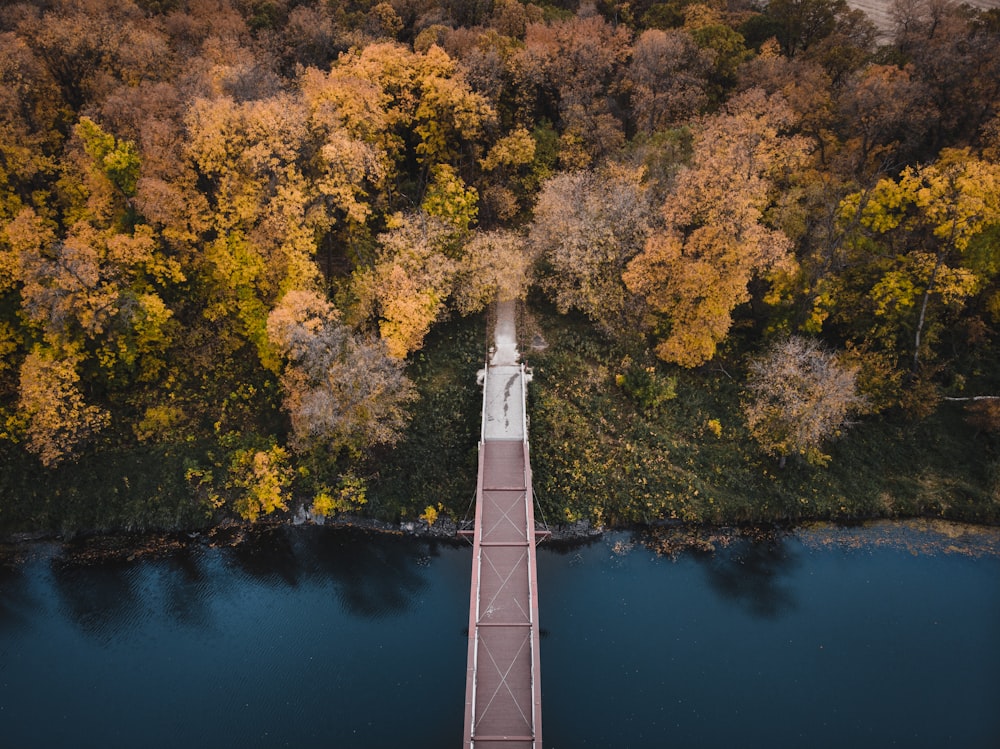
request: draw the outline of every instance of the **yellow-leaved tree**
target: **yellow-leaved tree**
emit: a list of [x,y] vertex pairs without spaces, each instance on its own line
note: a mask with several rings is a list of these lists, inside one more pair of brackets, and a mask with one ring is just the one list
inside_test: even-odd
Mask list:
[[270,514],[278,510],[288,510],[286,501],[293,474],[288,462],[288,452],[279,446],[274,445],[266,449],[242,449],[234,453],[229,469],[228,487],[239,491],[233,505],[242,517],[254,522],[262,515]]
[[929,331],[935,337],[934,310],[960,309],[969,297],[981,290],[1000,268],[995,251],[981,245],[985,231],[1000,225],[1000,165],[974,156],[969,149],[945,149],[934,163],[919,167],[907,167],[897,179],[884,178],[868,193],[854,193],[843,200],[841,210],[845,217],[860,215],[860,224],[871,236],[889,244],[890,253],[883,252],[870,260],[875,281],[867,293],[878,328],[890,336],[909,331],[912,336],[911,371],[916,373],[927,350]]
[[476,233],[466,245],[459,263],[454,286],[454,303],[460,313],[469,314],[480,311],[494,301],[507,301],[523,299],[526,295],[531,282],[535,255],[520,234],[507,230]]
[[454,228],[440,219],[419,212],[394,218],[396,226],[379,237],[379,246],[374,268],[355,271],[353,288],[360,301],[359,308],[377,319],[379,332],[391,356],[402,359],[420,347],[431,326],[445,309],[446,302],[452,290],[457,262],[449,256],[447,249],[454,235]]
[[81,389],[78,369],[84,357],[77,347],[70,345],[59,347],[36,345],[26,357],[20,371],[18,413],[25,423],[28,449],[38,457],[45,466],[52,466],[76,454],[88,440],[109,424],[111,416],[97,405],[88,404]]
[[285,289],[312,285],[319,275],[313,258],[316,248],[316,229],[323,224],[323,215],[309,210],[315,199],[315,190],[302,172],[308,138],[307,114],[301,102],[286,94],[268,99],[240,103],[228,97],[196,100],[188,114],[187,125],[190,133],[189,154],[208,190],[212,238],[207,242],[201,271],[211,282],[211,297],[205,313],[209,319],[237,318],[245,336],[256,344],[262,363],[273,370],[279,366],[267,344],[266,323],[268,312]]

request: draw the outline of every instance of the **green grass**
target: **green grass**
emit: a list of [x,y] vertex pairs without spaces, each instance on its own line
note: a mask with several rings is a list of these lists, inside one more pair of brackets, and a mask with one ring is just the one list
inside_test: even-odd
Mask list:
[[458,519],[463,517],[475,494],[482,394],[476,383],[476,372],[484,366],[486,347],[486,321],[483,315],[454,319],[433,329],[423,349],[414,355],[407,372],[417,387],[419,399],[411,409],[413,417],[398,446],[375,455],[369,465],[369,512],[380,519],[392,521],[419,516],[427,506],[442,505],[447,513]]
[[9,443],[1,443],[0,462],[4,467],[0,480],[0,533],[39,532],[72,535],[79,531],[167,530],[204,527],[210,519],[203,506],[194,500],[184,481],[184,462],[190,455],[173,446],[133,447],[129,449],[110,448],[90,453],[52,469],[43,468],[36,459]]

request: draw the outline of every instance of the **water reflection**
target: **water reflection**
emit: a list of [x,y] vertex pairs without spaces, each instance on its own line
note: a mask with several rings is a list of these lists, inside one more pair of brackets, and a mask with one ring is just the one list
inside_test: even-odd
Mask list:
[[[911,541],[897,548],[880,527],[870,549],[859,529],[777,535],[707,531],[682,543],[652,535],[611,534],[595,544],[544,544],[540,550],[541,621],[554,633],[542,646],[546,734],[552,746],[828,746],[995,747],[1000,661],[996,635],[1000,614],[1000,557],[961,554],[911,555]],[[469,550],[435,542],[321,528],[261,530],[230,549],[195,540],[127,564],[48,548],[13,566],[0,564],[0,742],[7,746],[255,746],[452,747],[462,725],[466,641],[457,634],[468,618]],[[966,543],[954,532],[941,541],[949,548]]]
[[304,583],[333,585],[338,598],[349,613],[366,618],[378,618],[406,613],[418,593],[427,585],[423,570],[427,565],[426,559],[437,552],[433,543],[400,539],[395,544],[378,543],[372,534],[314,527],[302,528],[278,527],[257,532],[233,549],[232,560],[245,575],[263,583],[294,588]]
[[295,588],[298,584],[302,569],[302,560],[297,557],[287,530],[283,527],[258,529],[249,533],[244,540],[230,549],[229,558],[240,570],[243,574],[257,581],[271,585],[283,585]]
[[199,550],[185,549],[170,556],[163,565],[164,599],[165,612],[173,622],[183,626],[206,628],[211,624],[211,579],[205,572],[203,555]]
[[456,635],[467,617],[469,555],[446,544],[321,528],[280,528],[255,531],[242,540],[216,533],[199,539],[151,540],[140,548],[89,540],[63,546],[54,545],[8,565],[0,557],[0,746],[70,746],[80,741],[89,746],[397,746],[402,728],[410,746],[448,746],[461,731],[466,641]]
[[29,582],[22,566],[9,566],[0,561],[0,633],[5,635],[24,630],[30,625],[30,617],[28,613],[38,605],[29,588]]
[[708,583],[713,591],[724,599],[737,605],[753,616],[768,619],[777,619],[795,609],[797,604],[790,582],[800,564],[798,555],[779,537],[767,541],[740,539],[728,547],[710,555],[701,553],[696,557],[702,566]]
[[[392,539],[391,543],[370,533],[346,531],[339,529],[281,527],[255,530],[229,548],[210,549],[198,542],[140,561],[89,556],[73,548],[64,556],[54,555],[48,562],[60,609],[81,631],[104,642],[133,630],[145,617],[159,615],[183,627],[208,628],[213,624],[213,608],[223,590],[246,588],[243,582],[277,591],[329,586],[346,613],[371,620],[406,615],[428,585],[427,574],[432,561],[440,554],[441,542],[411,539]],[[27,620],[20,612],[38,609],[31,598],[20,566],[0,566],[0,628],[26,627]],[[218,574],[220,566],[236,575]]]
[[798,555],[787,542],[787,536],[781,532],[763,529],[695,529],[675,527],[650,528],[638,535],[639,542],[659,555],[676,559],[683,555],[694,559],[702,570],[712,591],[727,601],[736,605],[754,617],[766,619],[776,619],[796,609],[796,600],[790,582],[801,562]]
[[141,568],[123,561],[108,562],[92,565],[84,565],[56,557],[51,564],[53,583],[66,617],[84,632],[104,642],[110,641],[136,621],[143,607],[135,585],[135,579]]
[[438,542],[402,539],[397,543],[373,543],[373,535],[364,533],[332,532],[326,529],[314,528],[296,534],[296,543],[301,558],[309,561],[309,573],[332,581],[342,604],[353,615],[373,619],[403,614],[411,607],[421,591],[427,586],[426,572],[430,559],[438,555]]

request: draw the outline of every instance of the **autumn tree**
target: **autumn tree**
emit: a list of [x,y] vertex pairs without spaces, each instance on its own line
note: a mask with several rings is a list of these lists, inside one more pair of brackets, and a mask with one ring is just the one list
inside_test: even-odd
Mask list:
[[159,19],[147,19],[134,3],[123,0],[81,3],[70,0],[56,0],[46,12],[24,13],[16,25],[16,31],[32,48],[60,87],[64,100],[76,111],[81,111],[84,105],[99,102],[118,82],[160,79],[172,72],[174,59],[166,37],[159,31]]
[[711,98],[719,102],[735,81],[736,72],[740,64],[751,56],[751,52],[747,49],[744,37],[729,23],[721,12],[708,4],[694,2],[684,8],[684,30],[690,34],[695,43],[711,56],[712,64],[709,87]]
[[523,236],[510,230],[495,230],[488,232],[477,232],[464,247],[462,257],[458,265],[454,285],[455,306],[461,314],[468,314],[482,310],[492,302],[524,299],[532,280],[535,255],[530,250]]
[[209,191],[212,238],[207,242],[204,253],[205,275],[213,280],[213,298],[206,314],[216,320],[236,315],[242,327],[242,335],[254,342],[264,363],[273,367],[265,332],[267,314],[284,288],[311,286],[318,273],[312,257],[316,249],[317,212],[309,212],[313,191],[303,172],[303,152],[308,135],[307,118],[302,105],[286,95],[260,101],[237,102],[228,97],[196,101],[186,120],[190,134],[189,153]]
[[25,40],[9,31],[0,34],[0,47],[5,51],[0,66],[0,221],[10,220],[23,206],[30,205],[40,209],[39,203],[51,189],[50,184],[55,172],[57,151],[64,140],[57,123],[64,112],[59,90],[51,74]]
[[580,310],[608,332],[619,333],[635,330],[641,308],[634,294],[622,281],[622,274],[631,260],[643,249],[655,217],[649,184],[644,182],[644,169],[609,164],[602,169],[558,174],[545,183],[538,198],[528,237],[529,244],[547,268],[541,283],[553,297],[559,311]]
[[610,155],[624,143],[624,130],[613,99],[620,89],[622,76],[630,48],[630,34],[625,26],[613,27],[597,14],[545,24],[537,23],[528,25],[522,62],[537,91],[556,91],[556,99],[553,103],[561,125],[561,142],[560,157],[564,167],[570,169],[590,166],[594,160]]
[[255,523],[261,516],[288,509],[287,501],[293,474],[288,461],[289,457],[287,450],[277,445],[272,445],[265,449],[250,448],[238,450],[234,453],[228,472],[227,488],[234,491],[233,508],[245,519]]
[[449,254],[449,248],[455,236],[453,227],[438,219],[419,212],[393,218],[394,228],[380,236],[374,267],[356,269],[353,278],[353,290],[359,301],[357,306],[362,318],[375,318],[381,336],[391,356],[401,360],[420,347],[431,326],[445,310],[447,300],[452,290],[457,263]]
[[996,263],[984,262],[968,251],[973,242],[986,230],[1000,223],[1000,165],[976,158],[968,149],[952,150],[942,151],[936,162],[919,168],[907,167],[897,180],[887,178],[880,181],[869,194],[856,193],[845,198],[842,207],[846,215],[860,214],[860,223],[872,236],[888,239],[891,252],[874,258],[867,275],[877,279],[868,292],[875,319],[887,327],[890,335],[908,331],[912,337],[911,369],[915,374],[927,352],[929,329],[934,338],[932,301],[944,309],[959,309],[969,297],[981,289],[989,276],[997,273]]
[[791,120],[791,111],[779,96],[768,97],[761,90],[750,90],[732,99],[723,112],[705,120],[695,139],[691,166],[681,171],[662,209],[664,226],[651,234],[641,253],[631,260],[622,278],[631,292],[641,295],[655,314],[651,324],[664,331],[656,349],[659,358],[686,366],[696,366],[710,359],[730,328],[735,307],[750,299],[748,282],[787,260],[792,245],[784,233],[767,225],[765,214],[786,171],[800,161],[807,148],[802,139],[782,132]]
[[31,208],[24,208],[3,230],[19,289],[23,318],[48,340],[85,345],[95,355],[106,377],[152,379],[163,365],[162,352],[169,340],[172,313],[162,298],[165,289],[185,279],[179,262],[164,252],[150,227],[135,222],[131,201],[136,192],[140,163],[134,142],[112,136],[86,116],[77,124],[59,187],[71,197],[63,218],[64,230]]
[[139,174],[134,197],[129,200],[130,207],[141,216],[141,220],[153,229],[164,252],[188,267],[195,264],[201,251],[201,240],[209,229],[211,218],[209,198],[211,194],[200,185],[197,165],[190,157],[185,119],[190,103],[182,87],[168,82],[144,82],[136,86],[123,86],[115,90],[105,101],[101,111],[101,126],[119,138],[133,141],[138,148]]
[[[412,53],[400,45],[391,43],[375,43],[342,56],[327,78],[327,85],[321,89],[323,98],[337,108],[346,128],[352,135],[380,147],[395,166],[408,157],[415,157],[420,164],[452,163],[459,157],[461,150],[476,143],[495,114],[485,98],[471,90],[454,60],[440,47],[433,45],[423,54]],[[315,73],[311,74],[313,81],[320,82]]]
[[761,356],[750,361],[744,410],[750,432],[766,453],[779,458],[782,468],[789,455],[801,455],[810,463],[824,465],[830,458],[821,451],[824,442],[839,435],[850,415],[860,410],[864,402],[856,391],[857,369],[842,364],[834,354],[824,349],[813,340],[794,336],[776,342]]
[[19,418],[23,420],[28,449],[38,457],[45,466],[52,466],[77,454],[90,439],[110,424],[110,414],[99,406],[88,402],[81,388],[80,366],[83,361],[83,353],[73,345],[59,347],[36,345],[21,365],[18,410]]
[[956,2],[918,2],[914,0],[900,0],[891,7],[897,26],[895,42],[914,79],[924,87],[931,104],[931,128],[924,158],[947,146],[963,146],[972,142],[980,129],[995,113],[1000,92],[1000,30],[986,22],[979,11]]
[[525,4],[516,0],[495,0],[489,22],[490,27],[509,37],[523,39],[529,23],[536,23],[541,21],[543,12],[541,7],[532,3]]
[[777,94],[784,98],[793,114],[795,129],[812,139],[819,151],[820,157],[826,159],[831,151],[836,153],[833,86],[831,79],[821,66],[813,61],[802,57],[789,58],[781,54],[777,42],[772,39],[763,44],[757,56],[742,65],[739,71],[741,89],[759,88],[771,95]]
[[925,87],[913,78],[911,66],[901,68],[894,65],[871,65],[846,79],[836,99],[836,113],[844,148],[835,165],[847,174],[866,181],[895,169],[918,154],[936,112]]
[[267,328],[269,339],[286,361],[281,381],[285,396],[284,403],[293,423],[292,447],[304,453],[320,449],[327,450],[332,460],[342,449],[356,455],[376,445],[395,443],[408,417],[405,406],[414,398],[414,391],[398,360],[392,359],[381,341],[366,341],[346,327],[331,304],[314,292],[294,290],[287,293],[268,317]]
[[278,56],[282,59],[284,68],[290,71],[294,70],[296,65],[316,68],[327,67],[335,55],[338,37],[330,11],[324,4],[312,5],[300,5],[290,10],[287,21],[280,30],[273,32],[277,38]]
[[[813,52],[839,31],[843,33],[850,24],[855,21],[852,10],[845,0],[773,0],[767,4],[765,16],[769,23],[768,30],[774,32],[786,56],[791,57],[805,53]],[[875,40],[868,40],[868,45]]]
[[713,55],[698,46],[686,31],[649,29],[635,41],[626,81],[630,91],[633,116],[640,132],[649,133],[685,122],[699,114],[707,102],[707,76],[713,61]]
[[449,226],[458,239],[466,234],[477,220],[479,197],[476,188],[468,187],[457,173],[450,165],[443,163],[434,166],[431,170],[431,180],[427,187],[421,206],[423,212]]
[[533,136],[526,128],[520,127],[499,139],[478,163],[487,176],[484,180],[486,184],[482,195],[485,205],[498,220],[512,220],[524,207],[529,195],[535,187],[537,142]]

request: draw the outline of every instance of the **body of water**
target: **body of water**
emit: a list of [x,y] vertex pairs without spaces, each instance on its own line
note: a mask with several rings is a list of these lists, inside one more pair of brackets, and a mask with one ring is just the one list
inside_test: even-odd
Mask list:
[[[539,548],[544,735],[546,747],[957,747],[1000,747],[1000,539],[995,530],[881,525],[864,529],[815,529],[765,538],[708,538],[716,551],[681,551],[671,534],[609,534],[588,545]],[[281,528],[226,549],[197,544],[153,559],[86,563],[56,547],[39,546],[0,566],[0,747],[378,747],[439,748],[461,746],[471,550],[466,546],[319,528]]]

